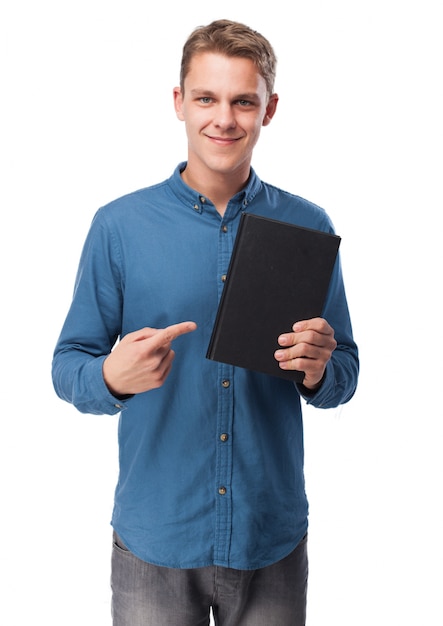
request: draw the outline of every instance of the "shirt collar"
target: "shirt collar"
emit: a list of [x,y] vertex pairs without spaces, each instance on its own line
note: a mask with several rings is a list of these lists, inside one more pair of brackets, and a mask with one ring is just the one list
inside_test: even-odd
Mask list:
[[[208,205],[213,207],[212,203],[202,194],[188,186],[181,177],[181,173],[186,166],[186,162],[181,162],[175,169],[168,182],[174,194],[187,206],[195,212],[202,213]],[[232,216],[236,215],[241,210],[245,210],[257,194],[261,187],[262,182],[251,167],[249,179],[245,187],[231,198],[228,205],[228,209]]]

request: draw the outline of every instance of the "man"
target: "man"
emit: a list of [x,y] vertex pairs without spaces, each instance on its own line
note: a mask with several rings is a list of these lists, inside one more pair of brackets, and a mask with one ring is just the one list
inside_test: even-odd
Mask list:
[[84,246],[72,303],[54,353],[53,378],[57,393],[84,413],[120,413],[119,431],[120,469],[113,512],[112,605],[115,626],[194,626],[208,624],[211,606],[215,623],[224,626],[300,626],[305,623],[308,562],[307,557],[308,506],[304,488],[301,398],[317,407],[333,407],[348,401],[355,392],[358,375],[358,353],[354,343],[339,263],[334,268],[323,318],[295,320],[292,332],[281,331],[275,356],[282,369],[305,371],[303,385],[209,360],[205,356],[241,213],[246,211],[329,232],[334,231],[326,212],[311,203],[262,182],[251,167],[252,153],[263,126],[269,125],[277,109],[278,96],[273,92],[276,58],[267,39],[241,24],[223,20],[195,30],[184,45],[180,85],[173,92],[176,115],[186,123],[189,155],[168,180],[114,201],[97,212]]

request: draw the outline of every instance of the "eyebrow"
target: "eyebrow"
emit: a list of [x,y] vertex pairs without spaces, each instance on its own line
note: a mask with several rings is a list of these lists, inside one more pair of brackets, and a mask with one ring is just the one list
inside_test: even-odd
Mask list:
[[[212,97],[216,97],[216,93],[210,90],[200,88],[190,90],[191,95],[195,97],[201,96]],[[233,100],[249,100],[254,101],[259,99],[258,93],[253,92],[248,93],[242,93],[234,96]]]

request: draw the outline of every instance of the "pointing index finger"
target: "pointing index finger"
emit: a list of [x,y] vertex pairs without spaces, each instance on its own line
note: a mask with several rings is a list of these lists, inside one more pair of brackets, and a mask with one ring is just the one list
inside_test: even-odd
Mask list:
[[159,347],[169,343],[181,335],[194,331],[197,327],[196,323],[191,321],[179,322],[181,323],[174,324],[162,329],[159,329],[152,339]]

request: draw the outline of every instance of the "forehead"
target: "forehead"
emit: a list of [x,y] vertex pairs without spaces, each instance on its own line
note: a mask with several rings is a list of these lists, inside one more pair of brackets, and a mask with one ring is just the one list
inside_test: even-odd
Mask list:
[[194,89],[210,89],[213,91],[222,90],[255,92],[260,96],[262,92],[266,92],[266,84],[264,79],[259,72],[252,60],[242,57],[232,57],[217,53],[207,52],[195,54],[191,60],[188,73],[185,78],[186,92],[189,88]]

